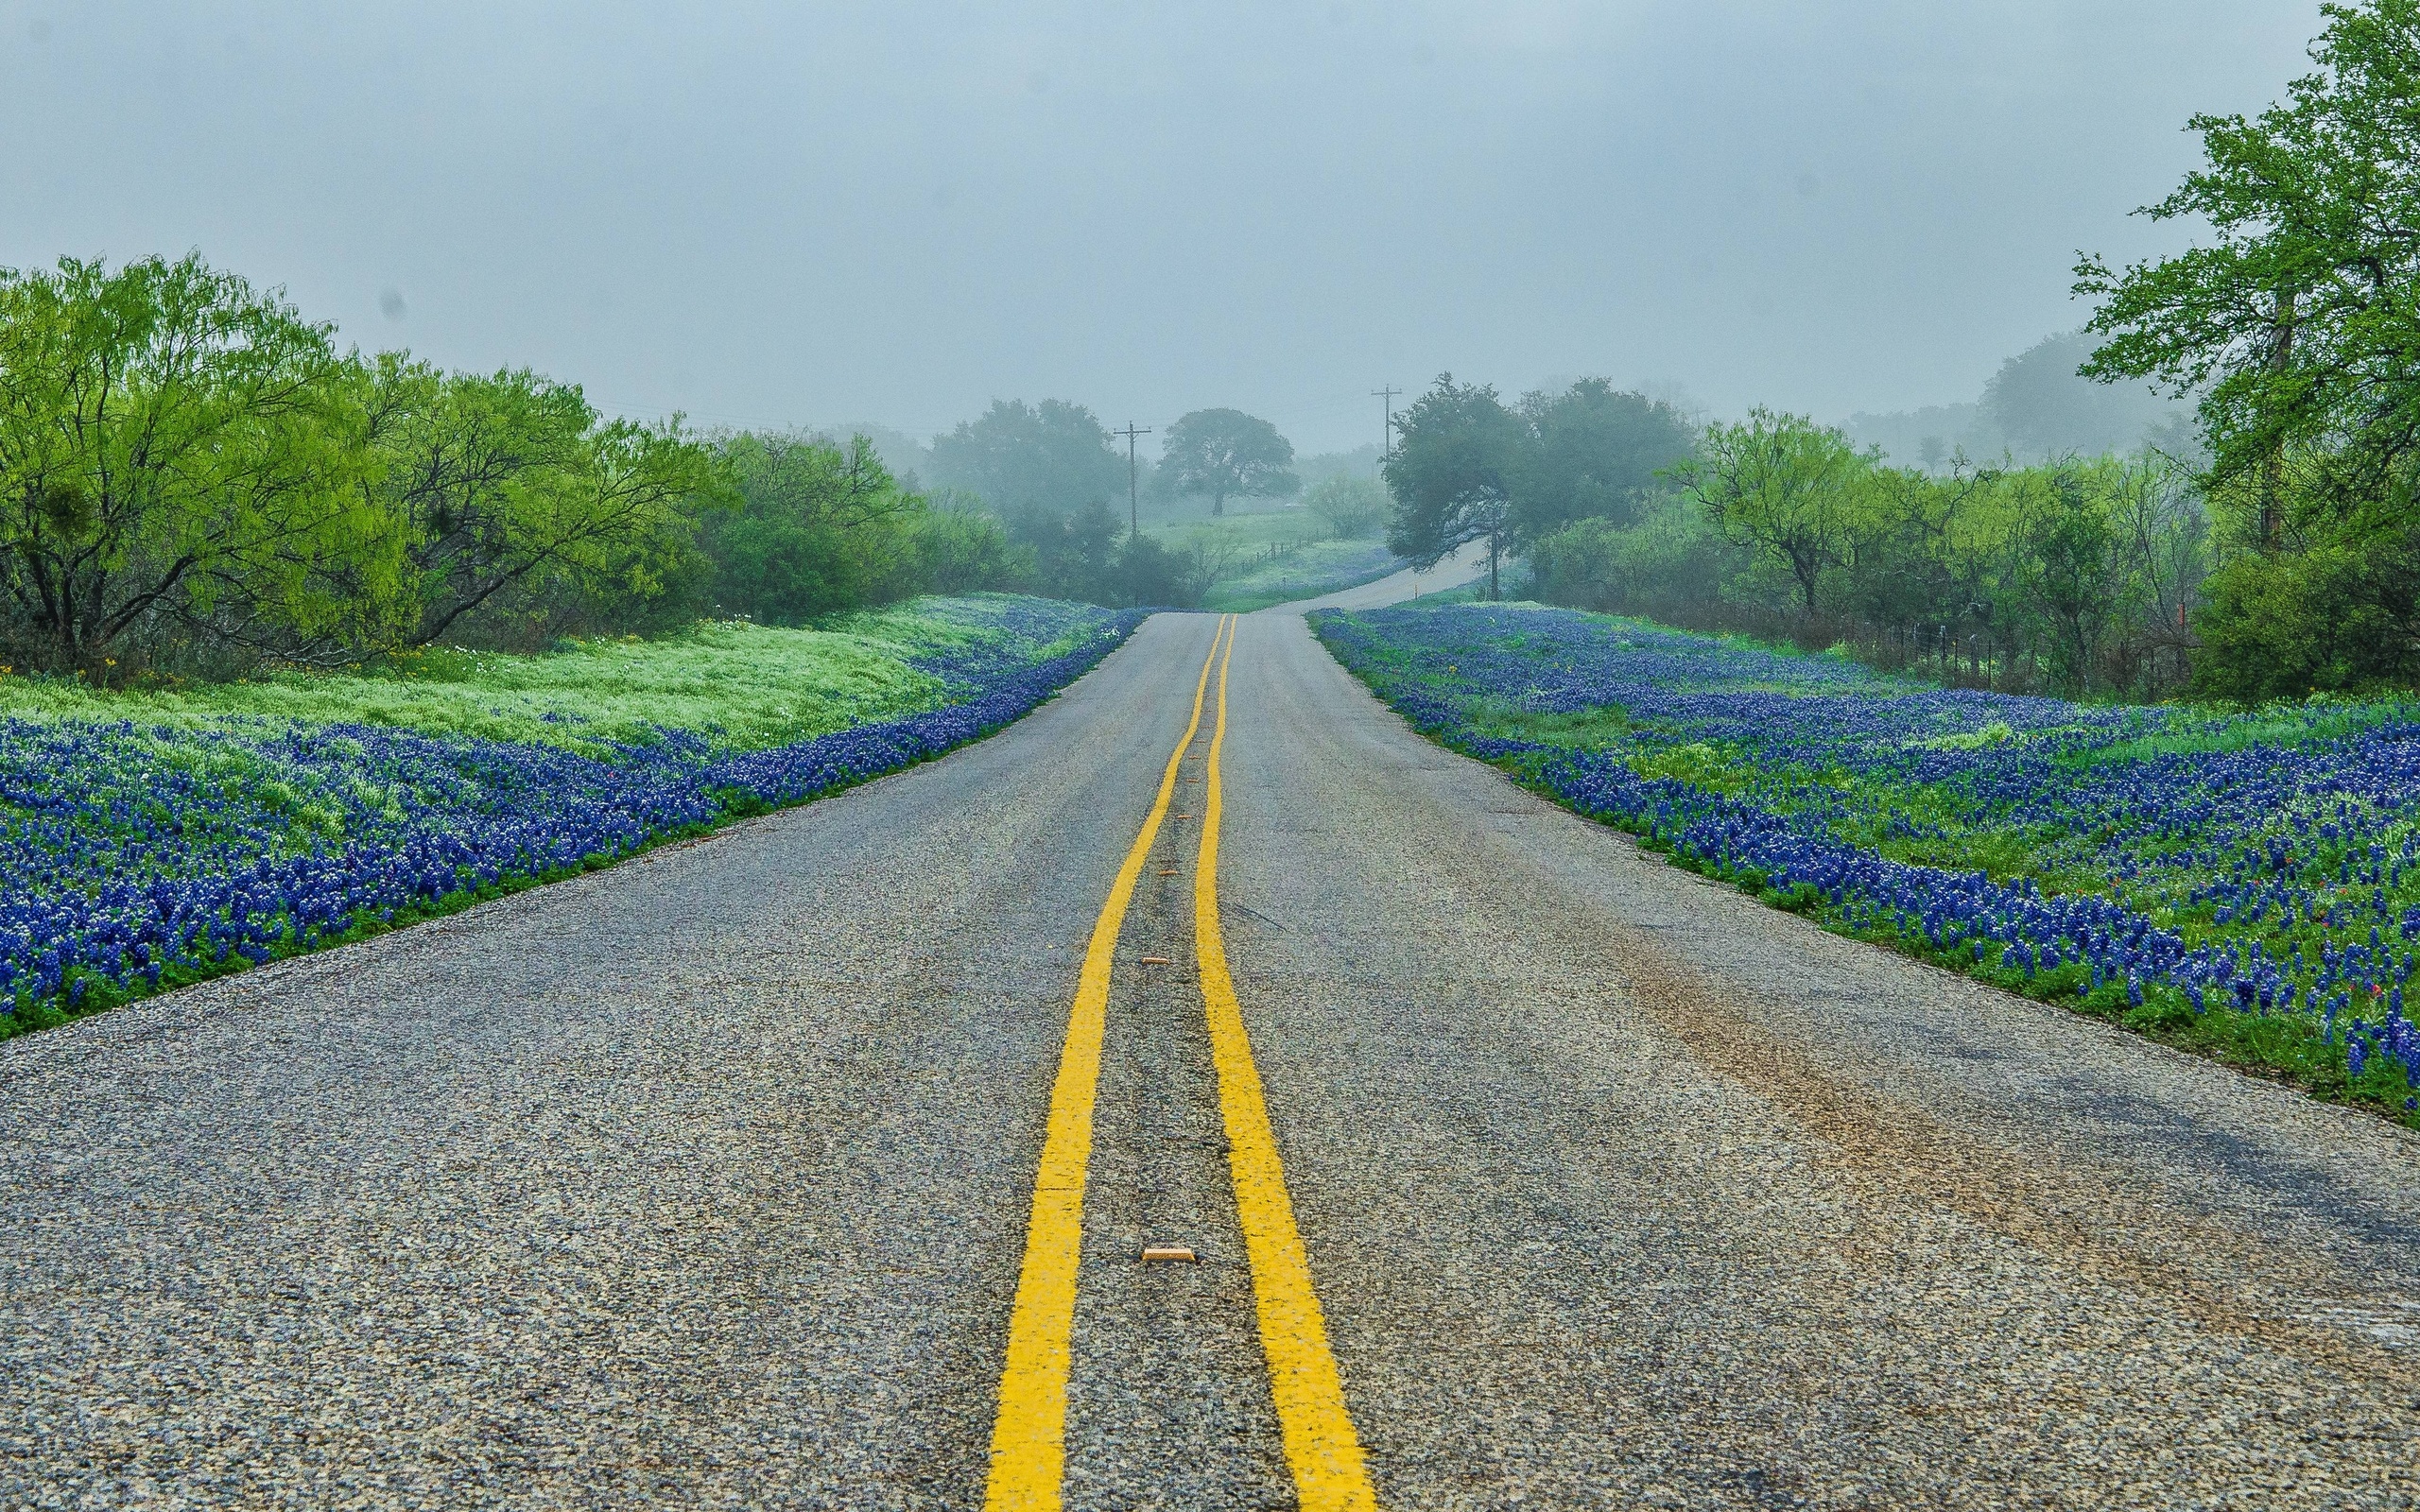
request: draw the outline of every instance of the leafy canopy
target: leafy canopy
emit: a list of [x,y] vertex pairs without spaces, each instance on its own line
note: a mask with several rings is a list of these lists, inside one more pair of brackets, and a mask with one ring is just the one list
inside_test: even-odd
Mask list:
[[1291,471],[1294,449],[1270,422],[1233,408],[1215,408],[1187,413],[1168,427],[1160,465],[1164,488],[1180,494],[1211,496],[1214,515],[1221,515],[1228,497],[1288,497],[1299,490],[1300,481]]
[[1700,442],[1699,455],[1677,468],[1675,476],[1731,541],[1772,557],[1787,568],[1799,593],[1805,613],[1814,614],[1824,573],[1851,562],[1864,523],[1865,488],[1879,454],[1860,454],[1841,432],[1806,419],[1757,407],[1743,423],[1711,425]]
[[1493,386],[1456,384],[1448,372],[1408,408],[1398,422],[1398,444],[1382,464],[1382,474],[1397,504],[1386,542],[1398,555],[1426,570],[1468,542],[1489,542],[1495,592],[1494,566],[1512,544],[1512,490],[1521,471],[1526,435],[1519,418],[1501,403]]
[[1126,484],[1126,459],[1113,449],[1108,432],[1087,407],[1063,401],[1046,400],[1032,405],[1021,401],[994,401],[984,415],[935,438],[931,450],[933,471],[940,485],[973,492],[1011,522],[1025,512],[1046,511],[1063,516],[1095,503],[1104,504]]
[[1517,410],[1530,434],[1515,489],[1517,530],[1530,542],[1576,519],[1596,517],[1626,523],[1637,515],[1643,499],[1658,490],[1658,473],[1690,456],[1696,440],[1691,425],[1673,406],[1637,393],[1616,390],[1604,379],[1582,379],[1560,392],[1535,391],[1522,397]]
[[445,373],[397,352],[378,357],[369,403],[370,440],[382,468],[376,491],[405,546],[416,592],[406,644],[432,644],[506,595],[556,588],[651,597],[691,547],[694,514],[728,499],[728,474],[713,455],[683,433],[679,420],[654,426],[600,418],[579,388],[518,369],[482,376]]
[[713,593],[717,610],[777,625],[796,625],[839,609],[899,595],[894,583],[916,576],[918,532],[926,501],[900,488],[867,436],[856,435],[843,444],[810,437],[751,434],[728,438],[719,449],[736,483],[737,507],[707,518],[706,551],[716,565]]
[[[2420,0],[2367,0],[2322,7],[2327,26],[2309,50],[2317,70],[2291,84],[2288,100],[2255,116],[2197,114],[2189,125],[2203,136],[2204,162],[2171,196],[2141,212],[2158,220],[2200,216],[2215,233],[2209,245],[2114,272],[2098,256],[2080,259],[2075,292],[2102,301],[2087,328],[2105,338],[2083,369],[2095,378],[2152,377],[2181,392],[2198,392],[2216,480],[2262,473],[2273,495],[2289,463],[2308,463],[2320,494],[2354,514],[2408,496],[2411,454],[2420,435]],[[2263,521],[2264,543],[2277,544],[2277,522]]]
[[173,264],[154,256],[109,272],[99,263],[62,258],[54,270],[0,270],[0,602],[9,638],[56,668],[101,672],[122,641],[180,628],[244,644],[308,642],[344,633],[375,634],[405,593],[399,541],[369,489],[373,462],[360,443],[357,368],[333,351],[330,327],[306,321],[280,299],[189,256]]

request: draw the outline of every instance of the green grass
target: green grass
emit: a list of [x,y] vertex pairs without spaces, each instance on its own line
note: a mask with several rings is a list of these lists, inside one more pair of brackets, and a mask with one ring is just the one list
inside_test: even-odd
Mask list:
[[[1835,724],[1821,657],[1733,637],[1694,636],[1626,620],[1511,605],[1513,611],[1439,619],[1414,610],[1314,618],[1315,627],[1357,676],[1391,701],[1416,693],[1430,735],[1463,749],[1476,740],[1527,742],[1532,748],[1483,754],[1527,786],[1634,833],[1648,850],[1834,929],[2420,1127],[2420,1082],[2382,1051],[2352,1077],[2343,1026],[2371,1022],[2415,979],[2391,933],[2411,899],[2411,833],[2395,747],[2420,703],[2317,700],[2252,710],[2077,706],[2070,716],[2018,699],[1995,719],[1988,694],[1913,720]],[[1920,891],[1789,888],[1692,825],[1687,799],[1668,799],[1679,817],[1633,796],[1602,808],[1562,760],[1577,752],[1602,753],[1638,777],[1732,800],[1875,857],[2005,883],[2028,881],[2044,896],[2096,895],[2113,900],[2182,945],[2271,963],[2304,993],[2303,1006],[2242,1008],[2204,975],[2196,999],[2177,978],[2093,982],[2091,969],[2071,959],[2083,935],[2063,940],[2068,962],[2044,970],[1959,925],[1928,936]],[[1617,704],[1619,664],[1635,631],[1673,660],[1652,674],[1661,689],[1693,695],[1773,694],[1743,737],[1737,712],[1653,698]],[[1840,690],[1857,696],[1930,691],[1921,680],[1857,672]],[[1886,758],[1906,750],[1973,752],[1970,762],[1913,768]],[[1809,678],[1774,677],[1765,652],[1806,663]],[[2286,783],[2252,801],[2237,779]],[[2377,750],[2355,745],[2372,730],[2387,738]],[[2309,1003],[2335,992],[2325,1015]]]
[[331,673],[284,671],[239,682],[102,693],[65,679],[0,677],[0,716],[122,719],[183,729],[251,717],[320,725],[358,721],[501,741],[539,742],[583,749],[607,742],[645,743],[666,729],[711,734],[730,748],[758,748],[806,740],[860,723],[905,717],[948,701],[944,679],[908,665],[908,659],[999,637],[1020,600],[1008,594],[928,599],[838,617],[820,628],[778,628],[739,622],[712,623],[668,638],[571,641],[546,655],[520,656],[437,648],[401,656],[386,666]]
[[1250,569],[1221,579],[1205,598],[1204,608],[1239,612],[1334,593],[1392,575],[1405,565],[1379,542],[1326,541],[1306,545],[1276,559],[1252,563]]
[[1205,509],[1144,522],[1144,533],[1172,549],[1182,548],[1195,534],[1206,531],[1219,533],[1240,547],[1264,549],[1272,542],[1287,546],[1325,538],[1326,530],[1323,521],[1298,507],[1279,506],[1244,510],[1231,500],[1228,514],[1211,517]]
[[1145,534],[1172,551],[1186,552],[1198,541],[1218,541],[1232,558],[1205,596],[1204,609],[1239,612],[1340,591],[1387,576],[1404,565],[1374,538],[1340,541],[1328,537],[1323,521],[1297,507],[1275,507],[1215,518],[1201,515],[1146,524]]

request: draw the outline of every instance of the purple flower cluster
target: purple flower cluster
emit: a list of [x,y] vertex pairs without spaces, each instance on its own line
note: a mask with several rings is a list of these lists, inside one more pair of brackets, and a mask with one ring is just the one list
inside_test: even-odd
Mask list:
[[[1978,963],[2044,991],[2076,993],[2123,1015],[2166,993],[2178,1011],[2295,1016],[2342,1053],[2353,1080],[2390,1066],[2400,1083],[2420,1083],[2420,1038],[2403,1007],[2420,930],[2420,723],[2405,706],[2310,708],[2231,717],[2167,708],[2104,708],[1913,684],[1834,657],[1805,657],[1569,611],[1461,606],[1317,616],[1317,629],[1339,657],[1417,725],[1468,754],[1512,765],[1578,810],[1621,825],[1718,874],[1744,878],[1863,931],[1903,938],[1942,958]],[[1987,871],[1939,863],[1981,849],[2006,861]],[[1567,716],[1618,714],[1575,727]]]
[[508,885],[591,867],[732,816],[798,802],[940,754],[1017,719],[1087,670],[1125,639],[1142,616],[1082,610],[1073,650],[1040,660],[1024,647],[1068,641],[1070,623],[1015,625],[918,664],[951,686],[955,701],[924,713],[770,749],[725,750],[682,730],[591,755],[534,743],[480,740],[364,724],[185,730],[124,722],[0,720],[0,1013],[104,1002],[335,939],[362,927]]

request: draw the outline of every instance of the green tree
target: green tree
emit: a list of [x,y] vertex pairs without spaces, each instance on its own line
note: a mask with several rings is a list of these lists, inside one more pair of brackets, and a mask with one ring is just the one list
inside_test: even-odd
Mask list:
[[[900,487],[867,437],[858,434],[843,444],[810,437],[741,435],[725,439],[721,450],[736,486],[737,507],[707,519],[704,546],[715,566],[713,595],[717,608],[772,624],[798,624],[832,610],[905,596],[920,589],[928,559],[920,553],[919,531],[925,501]],[[955,552],[966,542],[962,532],[945,549]]]
[[1236,496],[1288,497],[1299,490],[1300,481],[1290,470],[1294,457],[1293,447],[1267,421],[1232,408],[1216,408],[1186,413],[1168,427],[1159,465],[1159,482],[1167,491],[1182,495],[1210,495],[1213,516],[1222,515],[1225,499]]
[[1859,453],[1840,430],[1759,407],[1743,423],[1711,425],[1701,439],[1698,455],[1673,470],[1676,480],[1733,541],[1766,555],[1786,568],[1798,590],[1803,612],[1811,618],[1818,608],[1819,587],[1826,572],[1849,565],[1869,522],[1866,509],[1868,476],[1877,464],[1878,452]]
[[1576,519],[1598,516],[1624,524],[1636,517],[1642,499],[1658,488],[1658,474],[1690,456],[1696,440],[1691,425],[1673,406],[1634,392],[1618,391],[1603,379],[1582,379],[1558,393],[1536,391],[1524,396],[1517,408],[1530,434],[1514,489],[1515,525],[1523,541],[1532,541]]
[[2075,291],[2101,301],[2087,328],[2105,338],[2083,370],[2098,379],[2152,377],[2181,392],[2197,392],[2215,481],[2252,480],[2253,538],[2264,552],[2286,549],[2290,497],[2300,490],[2334,518],[2324,524],[2400,531],[2410,491],[2411,460],[2420,431],[2420,0],[2369,0],[2322,7],[2327,25],[2309,51],[2318,70],[2290,86],[2290,99],[2253,117],[2196,115],[2189,124],[2203,138],[2204,161],[2170,197],[2142,212],[2156,219],[2199,218],[2212,230],[2211,243],[2115,273],[2097,256],[2079,260]]
[[929,453],[936,484],[976,494],[1013,524],[1018,516],[1038,511],[1062,517],[1122,491],[1128,477],[1125,457],[1112,448],[1110,435],[1087,407],[1061,401],[1047,400],[1030,405],[1022,401],[995,401],[982,416],[935,438]]
[[2091,693],[2108,623],[2119,612],[2126,585],[2118,540],[2104,502],[2075,470],[2062,468],[2041,476],[2025,511],[2016,577],[2029,607],[2046,629],[2052,679],[2062,693]]
[[1031,563],[1013,549],[1001,522],[976,500],[945,490],[927,499],[927,507],[915,518],[912,545],[917,567],[919,592],[957,593],[1003,589],[1031,574]]
[[1448,372],[1407,409],[1398,423],[1398,444],[1382,464],[1382,474],[1396,503],[1386,541],[1392,551],[1425,570],[1472,541],[1488,543],[1491,597],[1500,597],[1500,563],[1513,544],[1512,490],[1523,461],[1526,430],[1518,417],[1501,404],[1493,387],[1455,383]]
[[1337,540],[1354,540],[1376,534],[1387,520],[1391,500],[1384,486],[1373,479],[1346,473],[1334,473],[1311,485],[1304,493],[1304,507],[1323,523]]
[[1535,595],[1544,600],[1604,611],[1644,614],[1689,625],[1720,624],[1723,589],[1744,570],[1740,549],[1724,538],[1702,509],[1669,493],[1651,495],[1627,524],[1596,516],[1580,518],[1530,543],[1529,555]]
[[2279,557],[2241,553],[2214,571],[2207,584],[2207,602],[2193,618],[2199,644],[2192,662],[2193,685],[2202,694],[2247,703],[2301,696],[2325,689],[2361,693],[2411,687],[2420,677],[2420,566],[2408,553],[2378,554],[2325,541],[2304,552]]
[[657,595],[692,545],[697,511],[728,497],[729,474],[719,459],[673,421],[654,426],[599,417],[579,389],[519,369],[492,375],[445,374],[403,353],[379,357],[369,407],[371,446],[383,462],[375,493],[392,519],[406,556],[416,610],[403,639],[423,644],[458,632],[466,618],[555,594],[645,601]]
[[182,635],[224,646],[307,646],[372,634],[402,589],[398,543],[364,485],[372,462],[361,442],[358,372],[333,350],[329,327],[306,321],[280,300],[190,256],[174,263],[152,257],[109,271],[100,263],[63,258],[53,270],[0,270],[0,578],[10,636],[36,663],[102,674],[127,644],[157,651]]

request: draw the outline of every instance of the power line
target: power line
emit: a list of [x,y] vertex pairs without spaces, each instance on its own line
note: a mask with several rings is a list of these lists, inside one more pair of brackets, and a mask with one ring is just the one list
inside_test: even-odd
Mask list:
[[1138,428],[1131,421],[1121,430],[1109,433],[1115,436],[1121,436],[1128,439],[1130,452],[1130,525],[1131,537],[1139,537],[1139,510],[1135,452],[1135,442],[1140,436],[1153,433],[1150,428]]

